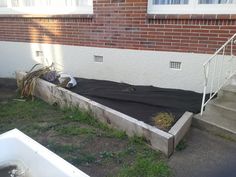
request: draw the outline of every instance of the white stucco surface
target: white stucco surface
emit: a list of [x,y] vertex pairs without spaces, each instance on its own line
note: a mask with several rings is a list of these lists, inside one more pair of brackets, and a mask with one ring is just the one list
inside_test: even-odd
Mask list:
[[[118,82],[123,82],[138,85],[150,85],[167,88],[174,88],[202,92],[203,86],[203,69],[202,65],[207,59],[211,55],[201,54],[170,52],[148,51],[131,50],[88,47],[57,45],[29,43],[5,42],[0,42],[0,51],[1,55],[0,60],[1,62],[0,77],[14,77],[15,71],[29,70],[36,62],[44,63],[45,65],[49,65],[53,62],[57,64],[57,68],[64,72],[71,74],[78,77],[115,81]],[[180,70],[170,69],[169,64],[170,61],[175,61],[182,62]],[[94,55],[99,56],[103,56],[103,62],[94,62]],[[43,51],[43,56],[37,57],[36,55],[36,51]]]

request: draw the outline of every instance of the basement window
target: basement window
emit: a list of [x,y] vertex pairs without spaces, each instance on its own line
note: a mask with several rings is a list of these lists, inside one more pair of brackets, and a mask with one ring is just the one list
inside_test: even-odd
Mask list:
[[236,12],[236,0],[148,0],[148,13],[151,14],[235,14]]
[[93,0],[0,0],[0,14],[38,14],[49,15],[78,14],[92,14],[93,12]]

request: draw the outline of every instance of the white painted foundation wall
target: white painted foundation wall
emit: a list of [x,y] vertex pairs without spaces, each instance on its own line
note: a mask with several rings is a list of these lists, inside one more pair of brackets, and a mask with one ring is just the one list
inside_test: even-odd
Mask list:
[[[25,70],[26,71],[30,69],[34,64],[39,62],[49,66],[53,62],[57,64],[57,68],[64,72],[68,73],[74,76],[85,78],[123,82],[136,85],[151,85],[166,88],[174,88],[202,92],[203,86],[203,64],[211,55],[202,54],[170,52],[148,51],[121,49],[100,48],[75,46],[57,45],[30,43],[8,42],[0,42],[0,51],[1,55],[0,59],[1,63],[0,72],[0,77],[15,77],[15,71]],[[175,61],[182,62],[180,70],[173,69],[169,69],[170,61]],[[95,62],[94,55],[99,56],[103,56],[103,62]],[[36,56],[36,51],[43,51],[43,56]]]

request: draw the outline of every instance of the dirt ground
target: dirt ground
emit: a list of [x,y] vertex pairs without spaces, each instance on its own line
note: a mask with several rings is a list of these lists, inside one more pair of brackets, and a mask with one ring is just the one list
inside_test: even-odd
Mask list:
[[0,133],[3,133],[14,128],[17,128],[71,163],[92,177],[107,177],[111,176],[124,177],[167,177],[171,175],[171,171],[166,162],[167,160],[161,153],[153,150],[148,146],[142,138],[136,137],[129,138],[122,132],[114,130],[99,122],[88,114],[79,111],[62,110],[55,106],[51,106],[42,101],[36,99],[35,101],[27,100],[16,100],[19,98],[15,81],[11,79],[0,79]]
[[0,78],[0,102],[6,102],[6,100],[7,100],[14,97],[15,95],[16,97],[17,89],[17,88],[15,79],[4,79]]

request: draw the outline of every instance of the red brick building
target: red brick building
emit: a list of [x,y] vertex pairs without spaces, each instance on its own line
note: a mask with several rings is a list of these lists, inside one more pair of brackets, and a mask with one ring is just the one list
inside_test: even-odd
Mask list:
[[[191,90],[201,91],[202,73],[202,63],[223,44],[236,32],[236,2],[232,0],[217,1],[213,0],[103,0],[63,0],[58,3],[54,0],[43,0],[37,3],[33,0],[17,0],[9,2],[3,0],[0,4],[0,51],[21,69],[26,69],[35,62],[56,62],[64,70],[78,76],[89,78],[112,80],[120,82],[127,82],[133,84],[153,85],[163,87],[181,88]],[[170,68],[170,62],[179,62],[181,68],[178,70]],[[11,68],[6,71],[2,71],[1,75],[6,76],[10,76],[13,71]],[[4,64],[8,67],[7,60]]]

